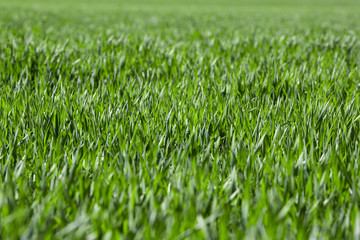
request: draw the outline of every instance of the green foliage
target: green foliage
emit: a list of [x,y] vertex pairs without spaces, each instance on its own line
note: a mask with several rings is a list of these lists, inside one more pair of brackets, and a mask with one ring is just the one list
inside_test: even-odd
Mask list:
[[74,7],[66,9],[54,2],[31,2],[30,7],[16,2],[2,5],[0,19],[0,239],[201,239],[302,239],[312,237],[322,239],[347,239],[360,237],[360,179],[358,163],[360,154],[359,43],[360,15],[356,4],[324,9],[305,5],[294,7],[290,4],[267,9],[264,1],[251,5],[228,1],[223,5],[213,0],[209,7],[202,1],[176,8],[175,2],[141,6],[140,1],[129,3],[109,1],[97,8],[95,4],[67,3]]

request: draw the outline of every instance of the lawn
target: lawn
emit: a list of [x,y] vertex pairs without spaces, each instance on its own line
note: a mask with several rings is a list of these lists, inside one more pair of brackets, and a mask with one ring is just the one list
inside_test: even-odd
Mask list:
[[79,0],[0,0],[0,239],[310,239],[360,239],[360,233],[360,70],[360,2],[355,0],[310,1],[260,0],[183,0],[118,0],[91,1]]

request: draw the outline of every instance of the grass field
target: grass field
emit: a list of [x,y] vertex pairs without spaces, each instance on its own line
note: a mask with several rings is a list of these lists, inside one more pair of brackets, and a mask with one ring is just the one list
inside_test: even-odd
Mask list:
[[221,0],[91,1],[0,0],[0,239],[309,239],[360,239],[360,98],[360,2],[353,0],[336,1],[234,0]]

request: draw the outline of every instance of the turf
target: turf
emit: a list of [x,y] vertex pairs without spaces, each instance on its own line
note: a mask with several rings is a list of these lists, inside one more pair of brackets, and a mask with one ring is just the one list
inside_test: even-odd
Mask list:
[[237,1],[233,0],[153,1],[64,1],[0,1],[0,239],[293,239],[360,239],[360,177],[359,172],[360,140],[360,70],[360,3],[354,0],[340,1]]

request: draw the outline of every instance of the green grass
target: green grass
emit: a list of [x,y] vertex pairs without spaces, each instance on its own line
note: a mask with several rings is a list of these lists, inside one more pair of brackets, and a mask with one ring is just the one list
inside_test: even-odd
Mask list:
[[360,70],[360,2],[353,0],[341,1],[291,2],[282,0],[234,1],[153,1],[135,0],[131,2],[109,0],[105,2],[91,1],[0,1],[0,239],[287,239],[360,239],[360,176],[359,167],[360,145]]

